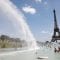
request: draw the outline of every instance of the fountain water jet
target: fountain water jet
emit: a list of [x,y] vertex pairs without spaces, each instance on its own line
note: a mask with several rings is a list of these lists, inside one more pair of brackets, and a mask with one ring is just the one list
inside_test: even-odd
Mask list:
[[26,24],[26,19],[22,13],[22,12],[17,9],[17,8],[11,1],[7,0],[1,0],[0,3],[0,22],[1,20],[0,27],[0,34],[6,34],[16,37],[20,37],[21,39],[26,41],[28,46],[27,47],[31,49],[35,49],[38,48],[34,37],[29,28],[27,22]]

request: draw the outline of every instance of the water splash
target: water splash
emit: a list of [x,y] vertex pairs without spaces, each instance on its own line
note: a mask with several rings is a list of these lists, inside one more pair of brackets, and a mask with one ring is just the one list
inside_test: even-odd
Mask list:
[[1,0],[0,3],[0,22],[1,20],[0,27],[0,34],[2,34],[2,33],[10,35],[15,37],[19,37],[23,40],[27,41],[28,48],[31,48],[36,49],[37,47],[36,41],[28,26],[27,22],[26,24],[26,19],[22,13],[22,12],[17,9],[17,8],[11,1],[7,0]]

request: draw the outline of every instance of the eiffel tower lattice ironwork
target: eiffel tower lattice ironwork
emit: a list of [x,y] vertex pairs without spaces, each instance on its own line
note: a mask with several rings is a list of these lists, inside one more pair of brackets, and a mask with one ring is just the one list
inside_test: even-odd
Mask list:
[[51,42],[57,42],[57,40],[60,40],[60,32],[59,28],[57,24],[56,14],[55,9],[53,10],[54,16],[54,31]]

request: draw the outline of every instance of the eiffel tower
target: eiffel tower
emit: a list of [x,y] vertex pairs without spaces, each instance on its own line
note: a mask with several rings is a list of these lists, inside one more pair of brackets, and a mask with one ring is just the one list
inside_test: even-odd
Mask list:
[[53,10],[54,16],[54,31],[51,42],[57,42],[57,40],[60,40],[60,32],[59,28],[57,24],[56,14],[55,9]]

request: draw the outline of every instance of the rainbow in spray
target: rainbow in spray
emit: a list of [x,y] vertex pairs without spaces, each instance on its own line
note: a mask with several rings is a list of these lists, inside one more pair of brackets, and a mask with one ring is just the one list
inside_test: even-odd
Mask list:
[[[0,27],[1,29],[0,29],[0,33],[4,33],[4,34],[10,34],[11,36],[17,36],[20,37],[23,40],[24,39],[25,41],[27,41],[28,48],[33,48],[33,49],[36,49],[37,47],[36,41],[31,31],[30,31],[29,27],[26,21],[26,19],[25,17],[21,11],[17,9],[17,7],[11,1],[8,0],[0,0],[0,20],[2,22],[2,24],[0,24]],[[2,24],[4,24],[2,25]],[[2,27],[1,26],[2,26]],[[5,26],[5,27],[4,27]]]

